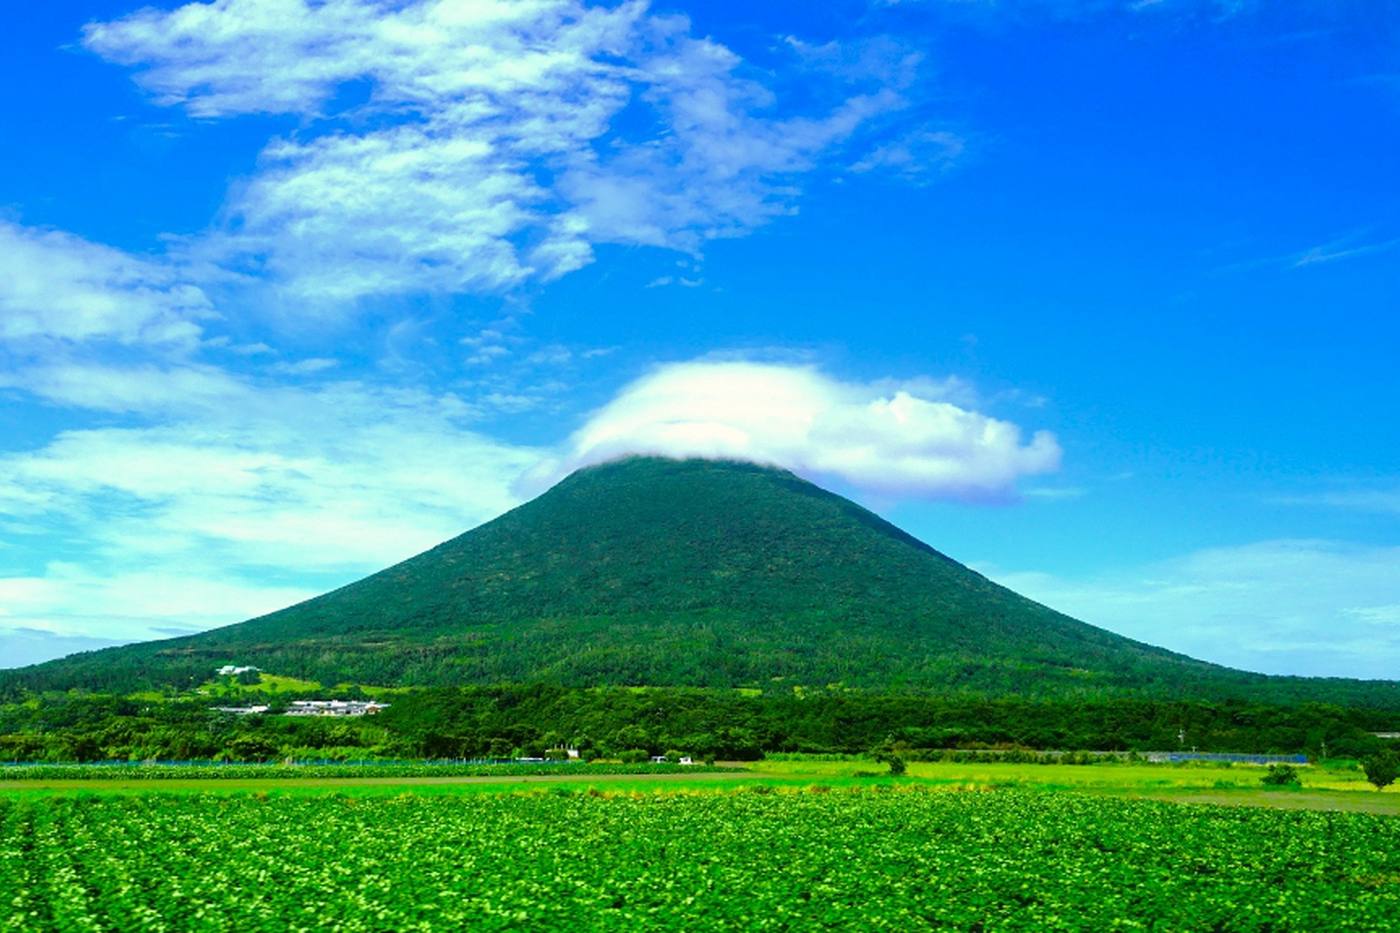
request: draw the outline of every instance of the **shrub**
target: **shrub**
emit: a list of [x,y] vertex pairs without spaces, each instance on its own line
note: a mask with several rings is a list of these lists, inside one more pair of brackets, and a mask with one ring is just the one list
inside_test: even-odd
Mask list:
[[1271,764],[1261,778],[1261,782],[1266,785],[1279,786],[1300,786],[1301,782],[1296,768],[1287,764]]

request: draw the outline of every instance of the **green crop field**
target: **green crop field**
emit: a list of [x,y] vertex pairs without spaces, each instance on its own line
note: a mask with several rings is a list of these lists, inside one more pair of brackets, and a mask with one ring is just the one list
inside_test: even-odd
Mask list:
[[741,790],[725,793],[574,793],[343,796],[251,795],[26,796],[0,799],[0,901],[7,905],[4,930],[493,929],[529,925],[548,928],[914,928],[940,924],[960,929],[1387,929],[1400,914],[1400,822],[1361,814],[1179,806],[1161,802],[1020,791],[959,791],[888,787],[876,789]]

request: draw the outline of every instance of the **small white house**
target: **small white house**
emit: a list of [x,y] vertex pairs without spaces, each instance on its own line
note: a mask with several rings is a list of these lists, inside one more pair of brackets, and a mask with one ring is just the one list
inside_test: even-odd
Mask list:
[[250,665],[240,666],[230,664],[220,667],[216,672],[218,676],[235,676],[249,672],[259,672],[259,668]]

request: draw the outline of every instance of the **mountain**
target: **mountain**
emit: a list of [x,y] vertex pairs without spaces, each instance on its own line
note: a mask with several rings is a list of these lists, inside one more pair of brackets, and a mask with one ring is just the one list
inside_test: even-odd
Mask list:
[[356,583],[263,617],[192,636],[89,652],[0,675],[0,686],[40,689],[187,686],[205,681],[220,664],[233,663],[328,683],[433,685],[538,682],[565,684],[777,688],[830,686],[884,690],[969,691],[993,695],[1137,694],[1211,696],[1400,703],[1396,684],[1267,677],[1223,668],[1125,638],[1065,616],[993,583],[865,509],[782,470],[728,461],[632,458],[578,471],[537,498],[467,533]]

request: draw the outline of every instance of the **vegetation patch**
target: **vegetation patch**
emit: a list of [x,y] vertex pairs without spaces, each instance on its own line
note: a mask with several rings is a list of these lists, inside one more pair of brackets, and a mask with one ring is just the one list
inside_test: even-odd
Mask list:
[[930,792],[887,785],[883,793],[853,791],[708,794],[563,794],[363,797],[209,796],[64,797],[0,801],[0,895],[7,906],[3,930],[153,928],[189,930],[327,928],[351,931],[509,928],[628,929],[667,927],[702,929],[1188,929],[1249,930],[1389,929],[1400,904],[1400,821],[1362,815],[1178,806],[1156,802],[1018,792]]
[[586,780],[595,776],[734,772],[737,768],[665,763],[618,764],[602,763],[510,763],[384,762],[361,764],[210,764],[205,765],[125,764],[86,765],[75,764],[0,766],[0,780],[22,781],[85,780],[99,781],[162,780],[261,779],[481,777],[568,776]]

